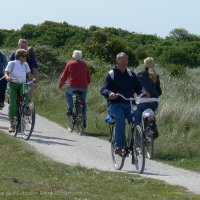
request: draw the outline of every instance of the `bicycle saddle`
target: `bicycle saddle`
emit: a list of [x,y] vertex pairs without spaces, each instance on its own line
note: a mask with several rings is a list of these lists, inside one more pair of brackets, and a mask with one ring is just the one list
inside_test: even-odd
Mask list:
[[84,93],[81,91],[74,91],[73,94],[75,94],[80,95]]

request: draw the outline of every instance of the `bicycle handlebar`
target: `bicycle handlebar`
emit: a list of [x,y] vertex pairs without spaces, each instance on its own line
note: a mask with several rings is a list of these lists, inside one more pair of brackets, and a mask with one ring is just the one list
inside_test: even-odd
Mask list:
[[157,98],[148,98],[144,97],[140,98],[142,97],[137,97],[136,100],[136,104],[145,103],[151,103],[155,102],[159,103],[159,99]]
[[133,100],[134,102],[135,98],[127,98],[125,97],[121,94],[118,93],[115,95],[119,96],[125,100],[130,101],[131,111],[132,114],[137,108],[137,107],[133,105]]
[[130,101],[134,101],[135,99],[136,104],[145,103],[151,103],[155,102],[159,103],[159,99],[157,98],[149,98],[143,97],[129,98],[124,97],[122,94],[117,93],[116,95],[119,96],[125,100]]
[[115,95],[119,96],[125,100],[130,101],[132,101],[136,99],[134,98],[127,98],[125,97],[121,94],[118,93]]
[[[17,82],[20,84],[25,85],[29,85],[33,83],[36,83],[36,79],[34,77],[32,80],[26,83],[27,82]],[[9,81],[14,81],[18,79],[12,79]]]

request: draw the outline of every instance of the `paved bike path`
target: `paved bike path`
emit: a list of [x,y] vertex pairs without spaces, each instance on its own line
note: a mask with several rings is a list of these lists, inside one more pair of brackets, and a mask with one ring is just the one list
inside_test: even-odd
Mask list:
[[[100,170],[111,171],[115,171],[113,167],[112,162],[109,142],[94,137],[82,136],[75,133],[69,133],[66,129],[47,119],[37,115],[36,122],[35,130],[31,138],[27,143],[34,147],[37,151],[50,158],[56,161],[67,164],[72,165],[80,165],[89,168],[95,168]],[[173,167],[169,165],[161,163],[156,161],[146,160],[146,165],[144,173],[142,176],[161,180],[165,181],[170,184],[183,186],[193,193],[200,194],[200,174],[198,173]],[[8,132],[8,124],[7,107],[0,112],[0,130]],[[125,160],[125,165],[122,172],[130,173],[134,173],[130,158]]]

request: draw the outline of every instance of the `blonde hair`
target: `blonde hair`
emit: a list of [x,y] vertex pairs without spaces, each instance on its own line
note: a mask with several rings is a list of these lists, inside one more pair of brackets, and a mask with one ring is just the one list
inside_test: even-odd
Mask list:
[[23,49],[17,49],[15,53],[15,59],[17,60],[22,56],[26,56],[27,55],[27,51]]
[[149,58],[144,59],[144,64],[148,71],[149,76],[150,80],[153,80],[151,81],[155,84],[157,81],[157,74],[154,68],[155,65],[154,60],[152,57],[147,57]]

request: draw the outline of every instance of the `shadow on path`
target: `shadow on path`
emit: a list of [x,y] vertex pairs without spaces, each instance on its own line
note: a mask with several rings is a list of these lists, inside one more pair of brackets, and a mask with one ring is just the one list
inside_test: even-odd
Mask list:
[[71,144],[66,143],[68,142],[70,143],[75,142],[77,141],[73,140],[70,140],[62,138],[54,137],[50,137],[46,136],[38,135],[33,134],[30,139],[31,142],[34,142],[42,144],[53,145],[71,146],[75,146]]

